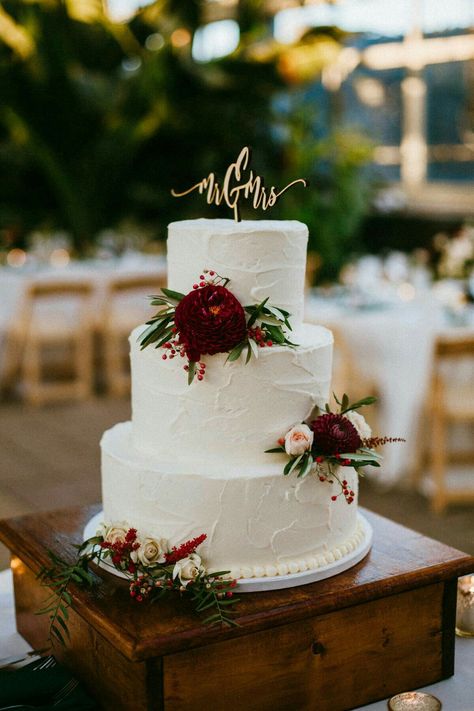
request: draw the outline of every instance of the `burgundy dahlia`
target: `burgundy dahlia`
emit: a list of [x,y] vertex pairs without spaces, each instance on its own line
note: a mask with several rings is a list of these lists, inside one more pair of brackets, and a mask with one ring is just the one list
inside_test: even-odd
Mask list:
[[332,455],[342,453],[353,453],[363,444],[357,431],[351,422],[344,415],[331,413],[327,413],[322,415],[312,422],[310,426],[314,433],[314,438],[312,448],[315,453],[319,454]]
[[190,361],[199,362],[201,355],[207,354],[211,355],[222,352],[228,352],[246,338],[246,321],[244,309],[240,303],[230,291],[221,285],[208,284],[187,294],[177,305],[175,313],[175,325],[179,334],[179,341],[185,348],[186,354]]

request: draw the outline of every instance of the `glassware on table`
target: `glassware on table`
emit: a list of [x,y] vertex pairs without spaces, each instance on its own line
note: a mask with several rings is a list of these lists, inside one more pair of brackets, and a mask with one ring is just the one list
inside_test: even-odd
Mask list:
[[392,697],[388,702],[388,707],[389,711],[440,711],[442,708],[442,702],[436,697],[426,692],[412,691],[410,692],[405,692]]
[[457,598],[456,623],[456,635],[464,637],[474,637],[474,574],[469,574],[458,579]]

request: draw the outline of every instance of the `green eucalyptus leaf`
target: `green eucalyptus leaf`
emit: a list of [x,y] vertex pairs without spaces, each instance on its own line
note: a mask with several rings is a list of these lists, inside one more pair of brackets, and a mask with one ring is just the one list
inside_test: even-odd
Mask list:
[[251,338],[249,338],[249,344],[253,354],[256,359],[258,359],[259,355],[259,348],[255,340]]
[[[207,573],[207,578],[213,578],[222,577],[226,576],[230,574],[230,570],[224,570],[222,571],[214,571]],[[222,582],[226,582],[224,579]]]
[[169,328],[164,334],[163,333],[161,339],[156,343],[155,348],[158,348],[168,341],[173,334],[173,328]]
[[219,613],[216,613],[212,615],[205,618],[203,622],[210,625],[220,622],[221,622],[221,617]]
[[270,305],[265,306],[265,311],[272,315],[279,323],[284,323],[284,317],[280,310],[277,308]]
[[43,607],[35,612],[34,614],[37,615],[42,615],[47,614],[56,610],[57,609],[57,605],[55,604],[49,607]]
[[156,328],[156,324],[154,323],[153,323],[144,331],[138,336],[137,340],[142,344],[148,337],[149,336],[155,332]]
[[60,616],[56,616],[56,621],[60,624],[64,631],[67,637],[70,638],[70,634],[66,623],[64,619]]
[[291,474],[298,466],[305,454],[302,454],[297,457],[294,460],[291,467],[290,468],[288,473]]
[[298,476],[303,478],[309,474],[310,473],[314,463],[313,457],[312,457],[311,453],[309,453],[304,463],[300,468],[300,470]]
[[141,341],[140,339],[141,351],[147,346],[152,344],[159,340],[167,330],[171,335],[170,324],[174,323],[173,316],[170,316],[165,319],[159,323],[154,324],[147,329],[141,337],[140,335]]
[[171,304],[170,300],[164,297],[156,296],[158,297],[153,297],[151,301],[150,300],[150,305],[155,306],[164,306],[168,308],[173,307],[171,308],[175,308],[173,304]]
[[270,307],[280,313],[286,318],[287,318],[291,316],[290,312],[287,311],[279,307]]
[[340,454],[340,458],[341,460],[346,459],[348,459],[352,461],[364,461],[370,458],[366,455],[368,454],[350,453],[342,453]]
[[216,604],[216,602],[214,598],[214,595],[211,595],[211,599],[203,604],[204,603],[200,603],[196,608],[196,612],[201,612],[212,607]]
[[82,568],[78,566],[77,565],[74,569],[78,576],[79,575],[83,582],[90,586],[92,586],[94,581],[92,575],[88,572]]
[[243,341],[244,342],[239,343],[235,348],[231,350],[226,360],[226,362],[232,362],[238,359],[240,356],[247,342]]
[[189,362],[188,379],[188,385],[190,385],[193,381],[195,375],[196,367],[196,362],[192,361]]
[[294,461],[293,459],[290,459],[287,463],[284,468],[283,473],[285,476],[289,475],[291,469],[293,465]]
[[285,337],[280,327],[264,324],[267,330],[270,335],[272,340],[278,344],[285,344]]
[[66,645],[65,641],[60,629],[55,625],[50,626],[50,632],[58,639],[60,643],[64,646]]
[[256,321],[259,317],[269,297],[267,297],[257,306],[255,308],[252,315],[247,324],[248,328],[252,327]]
[[66,603],[70,606],[72,605],[72,598],[70,594],[65,589],[62,594],[62,596]]
[[351,466],[355,469],[357,469],[361,467],[368,466],[381,467],[380,463],[374,460],[363,460],[359,461],[359,460],[351,463]]
[[163,294],[174,301],[180,302],[184,297],[185,295],[179,292],[171,290],[167,288],[162,288],[162,290]]
[[274,318],[270,315],[264,314],[262,317],[261,322],[262,320],[262,326],[268,324],[282,328],[283,324],[284,323],[278,320],[279,319]]
[[250,361],[252,354],[252,349],[250,343],[251,342],[247,343],[247,355],[245,360],[245,364],[248,364],[249,360]]
[[219,606],[229,606],[233,605],[240,600],[237,598],[232,597],[231,599],[222,599],[218,601]]
[[347,412],[349,411],[358,409],[364,406],[370,405],[376,402],[377,398],[373,396],[369,396],[369,397],[364,398],[348,406],[343,412]]
[[383,455],[379,454],[376,450],[369,448],[364,447],[360,447],[358,451],[364,453],[367,455],[378,460],[382,460],[383,459]]

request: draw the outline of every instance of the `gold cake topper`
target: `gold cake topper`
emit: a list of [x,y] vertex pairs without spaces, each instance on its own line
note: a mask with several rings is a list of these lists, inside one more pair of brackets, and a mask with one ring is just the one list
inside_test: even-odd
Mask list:
[[277,201],[288,189],[296,184],[301,183],[306,188],[309,182],[302,178],[294,180],[278,191],[273,185],[269,190],[265,187],[263,178],[250,170],[247,180],[243,175],[250,162],[251,156],[251,149],[247,145],[241,151],[236,161],[228,166],[221,186],[217,181],[213,171],[209,175],[182,193],[172,189],[171,194],[175,197],[183,197],[197,190],[201,194],[207,192],[206,199],[207,203],[219,205],[223,202],[234,211],[234,220],[240,221],[240,210],[239,201],[243,198],[247,199],[251,197],[254,209],[260,208],[265,211],[270,207],[274,206]]

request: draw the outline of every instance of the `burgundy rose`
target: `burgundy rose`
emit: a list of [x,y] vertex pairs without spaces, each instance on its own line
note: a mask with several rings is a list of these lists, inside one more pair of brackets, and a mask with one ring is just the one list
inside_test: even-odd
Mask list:
[[199,361],[201,356],[205,354],[211,355],[222,352],[229,352],[246,337],[246,322],[244,308],[229,290],[219,285],[209,284],[187,294],[177,305],[175,313],[175,325],[179,334],[179,341],[185,348],[186,354],[190,361]]
[[318,454],[331,455],[342,453],[354,453],[362,444],[361,439],[354,426],[347,418],[340,414],[327,413],[322,415],[312,422],[310,426],[314,433],[314,438],[312,448],[313,452]]

